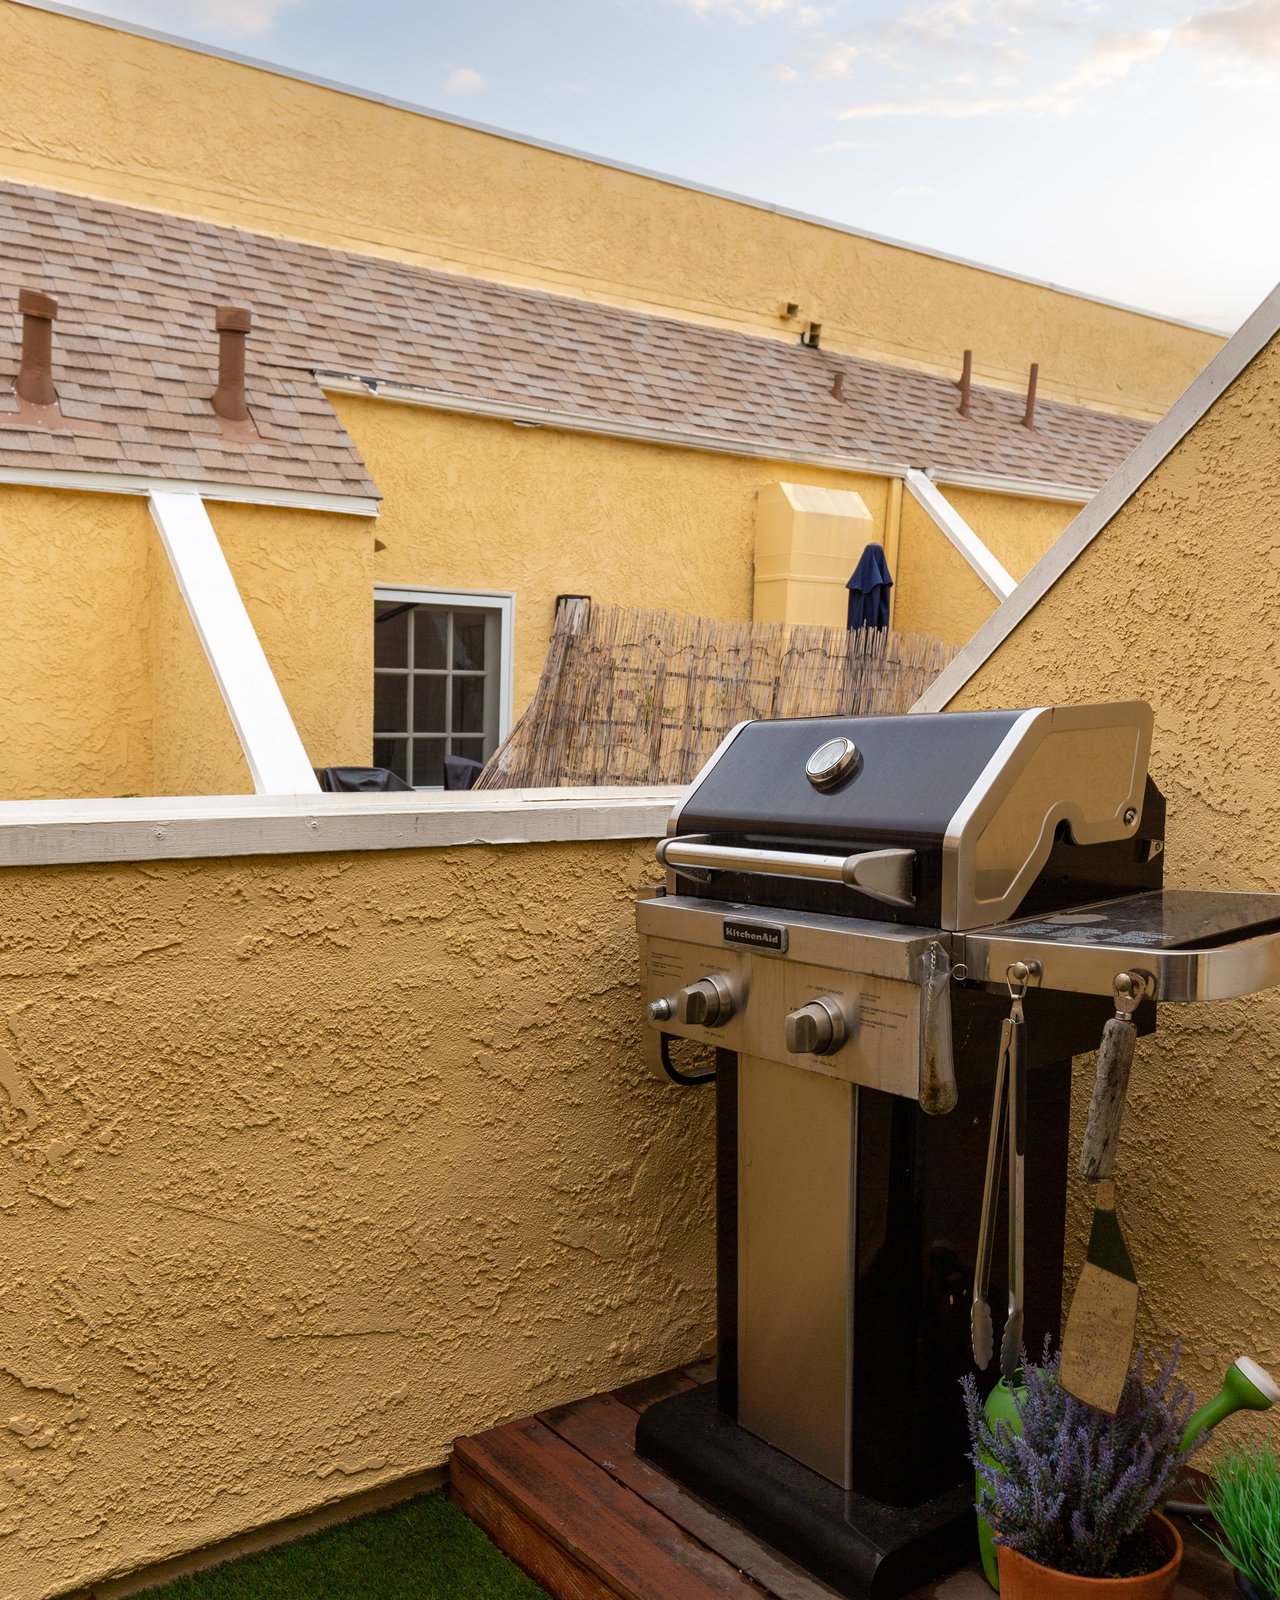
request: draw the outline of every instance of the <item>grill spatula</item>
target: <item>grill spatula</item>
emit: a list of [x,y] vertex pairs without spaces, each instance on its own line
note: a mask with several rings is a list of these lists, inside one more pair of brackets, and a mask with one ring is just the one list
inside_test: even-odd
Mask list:
[[1120,973],[1115,980],[1116,1016],[1107,1022],[1098,1054],[1096,1074],[1080,1161],[1080,1172],[1095,1185],[1095,1207],[1085,1264],[1071,1305],[1063,1338],[1060,1383],[1069,1394],[1103,1411],[1115,1414],[1131,1362],[1139,1297],[1136,1276],[1115,1210],[1115,1185],[1112,1173],[1136,1039],[1132,1015],[1151,981],[1145,972]]

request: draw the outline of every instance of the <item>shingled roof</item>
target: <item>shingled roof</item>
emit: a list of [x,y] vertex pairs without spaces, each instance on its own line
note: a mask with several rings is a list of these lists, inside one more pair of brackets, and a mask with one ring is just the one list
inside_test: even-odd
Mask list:
[[[461,403],[495,401],[622,427],[637,426],[745,448],[762,455],[849,455],[880,463],[1098,486],[1148,431],[1144,422],[1041,400],[1034,430],[1021,425],[1022,397],[975,387],[970,419],[958,416],[956,386],[945,378],[774,339],[755,337],[51,191],[0,183],[0,301],[15,308],[7,330],[0,329],[0,466],[91,471],[356,496],[377,495],[357,450],[323,393],[316,372],[339,373],[456,396]],[[46,289],[59,298],[54,365],[65,427],[23,427],[11,386],[18,362],[17,290]],[[218,363],[213,308],[226,304],[249,306],[255,317],[248,349],[248,392],[257,438],[222,429],[209,404]],[[844,373],[843,395],[832,394],[834,374]]]

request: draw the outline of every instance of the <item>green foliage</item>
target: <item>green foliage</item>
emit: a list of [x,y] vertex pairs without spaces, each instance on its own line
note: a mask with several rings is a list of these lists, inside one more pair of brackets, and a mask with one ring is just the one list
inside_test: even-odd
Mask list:
[[1217,1542],[1229,1561],[1264,1595],[1280,1597],[1280,1462],[1271,1443],[1231,1447],[1214,1466],[1206,1499],[1222,1533]]
[[438,1492],[226,1564],[150,1592],[151,1600],[547,1600],[544,1591],[509,1561],[461,1511]]

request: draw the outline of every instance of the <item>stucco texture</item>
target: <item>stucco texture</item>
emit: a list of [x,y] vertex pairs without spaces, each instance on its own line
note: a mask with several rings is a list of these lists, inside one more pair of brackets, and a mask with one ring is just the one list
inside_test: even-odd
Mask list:
[[1074,518],[1081,506],[1020,496],[1000,495],[943,485],[942,493],[1014,579],[1020,581]]
[[355,397],[332,397],[384,496],[377,527],[376,582],[391,585],[516,591],[514,698],[517,714],[531,695],[544,662],[558,593],[588,594],[601,604],[648,606],[726,619],[752,616],[754,547],[758,489],[769,483],[789,480],[861,493],[882,534],[889,483],[885,479],[519,426]]
[[[372,519],[259,506],[209,504],[210,518],[244,605],[313,767],[369,764],[372,740],[372,571],[375,525]],[[154,738],[152,794],[232,794],[252,792],[253,784],[238,738],[158,537],[150,545]]]
[[[794,339],[799,329],[779,315],[785,301],[799,301],[804,319],[820,320],[828,347],[952,373],[972,346],[976,381],[1022,388],[1031,360],[1040,362],[1042,395],[1157,417],[1222,344],[1218,336],[663,182],[77,20],[3,3],[0,7],[0,60],[6,61],[6,113],[0,135],[0,172],[12,178],[470,273]],[[234,132],[222,139],[192,107],[217,107],[218,125]]]
[[[779,481],[860,495],[872,519],[865,533],[897,553],[894,626],[963,644],[994,608],[995,599],[909,496],[902,499],[900,532],[890,526],[890,482],[885,478],[528,427],[357,397],[336,396],[334,402],[385,495],[379,518],[210,502],[209,515],[242,598],[313,765],[366,765],[372,745],[372,610],[374,585],[516,592],[514,710],[518,715],[538,683],[559,593],[586,593],[602,604],[648,606],[727,619],[751,618],[760,490]],[[13,623],[5,641],[2,689],[10,736],[0,750],[0,798],[245,793],[253,788],[243,753],[142,497],[0,487],[0,599]],[[1066,511],[1049,503],[952,490],[948,494],[1018,577],[1048,547]]]
[[209,515],[247,611],[313,766],[369,764],[372,750],[373,622],[374,544],[380,528],[373,518],[228,504],[210,504]]
[[628,842],[7,870],[0,968],[0,1201],[6,1236],[0,1309],[0,1597],[46,1597],[442,1463],[454,1436],[699,1356],[712,1338],[711,1098],[659,1083],[640,1064],[633,899],[653,870],[651,845]]
[[0,798],[145,794],[152,789],[152,718],[149,622],[149,546],[154,537],[144,501],[111,496],[0,487],[0,614],[4,619],[4,642],[0,657]]
[[[1167,884],[1174,887],[1280,891],[1280,659],[1275,634],[1280,591],[1280,483],[1275,472],[1280,431],[1280,342],[1273,342],[1249,365],[951,703],[954,709],[1140,697],[1155,707],[1152,773],[1168,800]],[[1211,1392],[1231,1358],[1248,1352],[1274,1372],[1280,1370],[1280,995],[1272,991],[1236,1001],[1162,1008],[1158,1035],[1139,1044],[1117,1165],[1123,1220],[1142,1286],[1140,1337],[1166,1346],[1175,1335],[1183,1338],[1188,1377],[1199,1390]],[[1073,1097],[1079,1135],[1094,1063],[1080,1060]],[[1085,1184],[1075,1181],[1074,1262],[1083,1251]]]
[[[6,619],[0,691],[5,738],[0,747],[0,799],[252,792],[252,778],[143,497],[0,486],[0,607]],[[314,766],[364,764],[371,758],[373,548],[376,528],[372,519],[252,506],[211,505],[210,515],[242,598]]]
[[[926,635],[958,646],[964,644],[995,609],[999,600],[947,539],[925,511],[908,493],[902,495],[901,527],[895,568],[893,623],[895,630]],[[950,499],[952,491],[944,491]]]

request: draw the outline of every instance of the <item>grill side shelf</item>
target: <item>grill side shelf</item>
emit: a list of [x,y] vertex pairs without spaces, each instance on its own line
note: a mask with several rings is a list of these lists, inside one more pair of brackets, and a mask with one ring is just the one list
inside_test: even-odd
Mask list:
[[1064,915],[977,930],[957,938],[957,958],[966,964],[969,981],[1002,985],[1010,962],[1037,960],[1043,967],[1043,988],[1109,996],[1116,973],[1135,968],[1150,972],[1155,981],[1155,998],[1162,1002],[1186,1003],[1238,997],[1280,985],[1280,895],[1185,890],[1129,896]]

